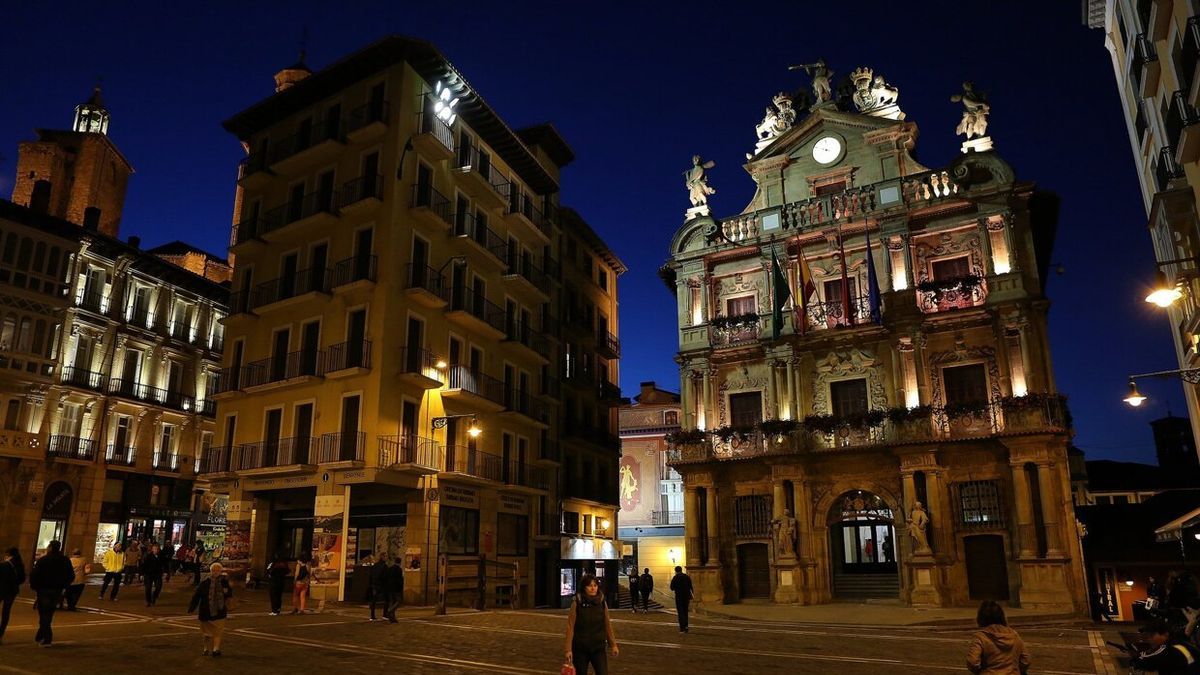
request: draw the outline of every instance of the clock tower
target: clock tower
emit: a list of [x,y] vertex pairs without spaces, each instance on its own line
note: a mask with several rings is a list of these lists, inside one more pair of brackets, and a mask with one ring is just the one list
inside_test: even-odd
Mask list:
[[100,87],[96,87],[88,99],[76,106],[71,130],[36,129],[38,139],[20,143],[12,202],[55,216],[115,237],[118,233],[128,181],[134,169],[108,136],[110,116],[102,100]]

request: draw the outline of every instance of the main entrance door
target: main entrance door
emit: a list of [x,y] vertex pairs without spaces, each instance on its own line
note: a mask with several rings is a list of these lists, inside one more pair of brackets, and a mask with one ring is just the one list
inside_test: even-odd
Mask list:
[[769,554],[767,544],[763,543],[750,543],[737,546],[738,566],[738,578],[740,593],[740,598],[770,598],[770,581]]
[[977,535],[964,538],[964,544],[968,581],[969,595],[972,600],[1009,600],[1009,590],[1003,539],[1001,535]]
[[891,509],[879,496],[863,491],[852,491],[836,499],[828,516],[830,538],[831,566],[834,596],[841,598],[859,599],[874,598],[896,598],[899,594],[898,568],[896,560],[896,542]]

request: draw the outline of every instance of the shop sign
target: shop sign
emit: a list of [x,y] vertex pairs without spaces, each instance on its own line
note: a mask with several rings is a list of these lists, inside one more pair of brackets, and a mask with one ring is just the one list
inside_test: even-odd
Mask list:
[[374,471],[369,471],[365,469],[344,471],[338,475],[338,482],[341,484],[358,483],[371,482]]
[[210,492],[206,492],[201,495],[200,500],[200,523],[208,525],[223,525],[227,522],[229,503],[229,499],[227,495]]
[[43,505],[43,517],[49,519],[68,519],[71,513],[72,489],[68,483],[61,481],[56,481],[49,486],[45,493]]
[[345,497],[341,494],[316,497],[314,508],[314,522],[312,544],[312,557],[313,565],[311,586],[338,586],[342,564],[342,555],[346,548],[344,527],[345,519]]
[[252,491],[260,490],[273,489],[316,486],[317,482],[317,478],[315,474],[303,476],[283,477],[252,479],[246,479],[244,489]]
[[519,514],[526,514],[528,511],[528,504],[527,500],[524,496],[502,493],[499,495],[498,510],[501,512]]
[[562,538],[560,545],[560,557],[564,560],[615,560],[620,558],[619,552],[621,548],[620,542],[604,539],[580,538]]
[[440,489],[439,498],[441,503],[445,505],[469,508],[479,508],[479,497],[477,491],[473,489],[449,484],[441,484]]
[[160,508],[136,507],[130,507],[128,510],[130,516],[140,516],[156,518],[186,519],[192,516],[191,511]]

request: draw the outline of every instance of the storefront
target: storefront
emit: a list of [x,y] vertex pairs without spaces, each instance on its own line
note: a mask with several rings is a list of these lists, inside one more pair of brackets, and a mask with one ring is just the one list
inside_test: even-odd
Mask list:
[[168,543],[177,548],[186,541],[192,515],[189,510],[142,506],[130,506],[128,510],[124,530],[124,540],[136,539],[147,540],[164,546]]
[[205,553],[205,562],[210,562],[218,557],[223,549],[226,537],[227,515],[229,500],[227,495],[216,494],[212,492],[203,492],[196,498],[197,506],[194,518],[196,526],[193,536],[188,543],[193,544],[199,542],[203,545]]
[[620,580],[622,557],[622,546],[619,541],[591,538],[562,538],[560,545],[559,586],[560,601],[559,606],[565,608],[570,606],[574,594],[580,590],[578,586],[581,577],[586,574],[593,574],[599,579],[601,591],[614,602],[617,597],[617,586]]
[[50,542],[56,540],[63,544],[64,548],[70,545],[66,540],[67,527],[70,516],[73,499],[73,491],[70,485],[63,481],[55,481],[46,487],[43,499],[43,506],[41,518],[39,524],[36,551],[38,556],[44,554]]

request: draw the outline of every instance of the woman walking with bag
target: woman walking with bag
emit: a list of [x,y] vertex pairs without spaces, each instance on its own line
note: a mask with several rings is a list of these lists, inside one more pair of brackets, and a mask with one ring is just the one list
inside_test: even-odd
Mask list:
[[306,612],[306,605],[309,589],[311,571],[309,565],[310,555],[304,554],[298,561],[294,578],[293,601],[293,609],[291,614],[297,614]]
[[197,610],[204,642],[203,655],[221,656],[221,642],[228,611],[228,603],[233,594],[227,578],[222,574],[223,568],[220,563],[213,563],[210,567],[210,576],[198,586],[190,601],[188,611],[190,613]]
[[584,574],[580,582],[581,591],[577,593],[568,615],[566,635],[566,661],[574,667],[576,675],[587,675],[589,664],[596,675],[607,675],[607,647],[611,648],[612,657],[618,656],[619,650],[603,594],[599,589],[598,579],[590,574]]

